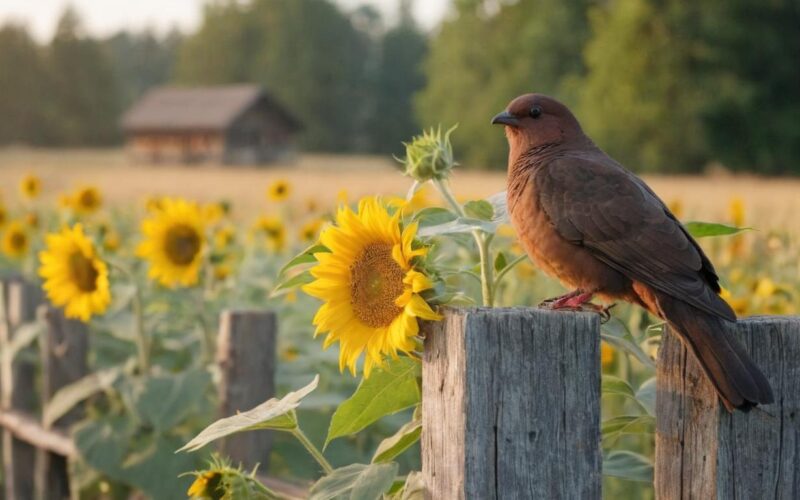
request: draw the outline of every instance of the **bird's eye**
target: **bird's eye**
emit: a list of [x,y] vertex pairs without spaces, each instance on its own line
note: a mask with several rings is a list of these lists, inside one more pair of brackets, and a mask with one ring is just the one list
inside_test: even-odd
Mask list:
[[532,106],[529,112],[530,116],[535,119],[540,117],[541,116],[543,112],[542,107],[538,105],[533,105],[535,106]]

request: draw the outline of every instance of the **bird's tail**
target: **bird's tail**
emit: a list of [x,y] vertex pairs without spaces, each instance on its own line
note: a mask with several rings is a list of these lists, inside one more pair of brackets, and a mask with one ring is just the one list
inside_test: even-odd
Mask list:
[[680,336],[687,347],[691,350],[715,388],[725,407],[730,411],[736,408],[746,411],[759,404],[771,404],[774,399],[770,385],[766,378],[737,341],[726,330],[726,321],[667,295],[658,294],[658,304],[667,322]]

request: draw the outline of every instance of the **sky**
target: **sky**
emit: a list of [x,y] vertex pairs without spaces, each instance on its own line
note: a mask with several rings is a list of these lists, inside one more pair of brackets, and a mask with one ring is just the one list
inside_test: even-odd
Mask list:
[[[100,36],[108,35],[124,28],[135,30],[150,26],[154,27],[162,33],[176,25],[183,32],[194,30],[199,24],[204,0],[0,0],[0,25],[11,20],[25,23],[38,40],[44,42],[51,38],[59,16],[67,5],[72,5],[78,10],[89,33]],[[444,14],[449,0],[416,0],[414,4],[414,14],[422,26],[430,28],[437,24]],[[391,19],[396,12],[399,0],[334,0],[348,10],[364,3],[372,4],[378,8],[386,18]]]

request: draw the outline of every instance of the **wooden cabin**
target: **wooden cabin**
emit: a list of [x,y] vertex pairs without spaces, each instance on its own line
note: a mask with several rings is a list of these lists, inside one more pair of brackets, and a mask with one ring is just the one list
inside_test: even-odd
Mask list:
[[233,164],[250,164],[270,162],[284,157],[293,152],[293,138],[301,127],[295,118],[257,85],[237,85],[206,87],[161,87],[151,90],[132,106],[123,116],[121,123],[126,140],[126,148],[133,160],[143,162],[211,162]]

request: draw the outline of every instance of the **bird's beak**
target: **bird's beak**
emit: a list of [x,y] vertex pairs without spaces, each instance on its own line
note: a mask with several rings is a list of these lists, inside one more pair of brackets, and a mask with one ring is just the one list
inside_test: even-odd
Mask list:
[[513,127],[518,127],[520,122],[516,117],[507,111],[503,111],[492,118],[491,124],[501,124]]

